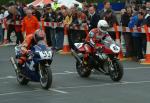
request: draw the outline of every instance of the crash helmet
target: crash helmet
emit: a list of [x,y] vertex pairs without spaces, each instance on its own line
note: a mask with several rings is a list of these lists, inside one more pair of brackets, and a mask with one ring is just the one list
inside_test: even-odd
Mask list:
[[109,26],[106,20],[99,20],[97,26],[102,33],[103,31],[103,33],[107,32],[107,31],[109,27]]
[[37,43],[39,41],[44,40],[45,36],[45,34],[44,30],[41,29],[37,29],[34,34],[34,39]]

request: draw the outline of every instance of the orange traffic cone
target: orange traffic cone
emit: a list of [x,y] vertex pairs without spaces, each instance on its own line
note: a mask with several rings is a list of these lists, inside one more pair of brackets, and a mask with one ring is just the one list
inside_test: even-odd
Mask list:
[[121,46],[121,50],[118,56],[118,57],[120,60],[124,60],[123,55],[122,48],[120,40],[120,38],[117,25],[115,24],[113,25],[114,29],[114,30],[116,34],[116,43],[119,44],[120,48]]
[[147,48],[145,58],[145,60],[140,63],[143,64],[150,64],[150,34],[149,29],[147,25],[144,25],[145,33],[146,31],[147,41]]
[[69,53],[70,54],[71,53],[70,50],[68,39],[68,28],[66,24],[64,27],[64,37],[63,50],[60,54],[68,54]]

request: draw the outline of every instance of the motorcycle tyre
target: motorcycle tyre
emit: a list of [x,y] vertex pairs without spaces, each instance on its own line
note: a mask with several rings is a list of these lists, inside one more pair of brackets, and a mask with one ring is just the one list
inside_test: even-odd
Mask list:
[[[47,79],[46,84],[42,82],[41,77],[40,80],[40,84],[42,88],[47,90],[51,87],[52,83],[52,72],[50,68],[51,67],[45,67],[45,70],[47,74]],[[44,79],[45,79],[45,78],[44,77]]]
[[[123,71],[123,67],[122,63],[118,60],[117,60],[113,61],[113,63],[114,71],[110,70],[110,77],[113,81],[117,82],[121,80],[123,76],[124,72]],[[114,72],[116,75],[116,71],[118,73],[117,76],[114,76]],[[117,68],[114,67],[115,63],[117,67]]]
[[[90,76],[91,72],[91,71],[92,70],[88,69],[82,68],[82,64],[77,61],[76,63],[76,67],[77,73],[78,73],[80,77],[86,78]],[[84,69],[84,71],[82,70]],[[80,67],[79,68],[79,66],[80,66]]]

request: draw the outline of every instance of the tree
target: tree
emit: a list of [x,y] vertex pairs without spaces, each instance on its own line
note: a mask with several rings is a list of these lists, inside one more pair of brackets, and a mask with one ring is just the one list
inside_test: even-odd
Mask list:
[[3,5],[3,4],[7,4],[11,1],[16,1],[14,2],[18,1],[24,3],[30,3],[34,1],[35,0],[0,0],[0,4]]

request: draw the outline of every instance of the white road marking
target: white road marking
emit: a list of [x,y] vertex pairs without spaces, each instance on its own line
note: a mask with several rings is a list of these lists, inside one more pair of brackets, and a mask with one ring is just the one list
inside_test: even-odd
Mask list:
[[125,68],[123,69],[128,70],[141,69],[150,69],[150,67],[133,67],[131,68]]
[[150,83],[150,81],[139,81],[133,82],[121,81],[123,82],[115,83],[107,83],[103,84],[89,85],[83,85],[79,86],[65,87],[58,87],[55,89],[73,89],[86,88],[100,87],[107,86],[118,85],[122,85],[133,84],[137,84]]
[[72,74],[77,73],[77,72],[65,71],[64,70],[65,73]]
[[150,81],[137,81],[133,82],[123,81],[119,84],[124,84],[122,85],[129,84],[139,84],[146,83],[150,83]]
[[67,94],[69,92],[59,90],[52,88],[51,88],[48,90],[60,93]]
[[30,90],[32,91],[28,91],[16,92],[11,92],[5,93],[1,93],[0,96],[11,95],[20,94],[33,92],[38,91],[42,91],[40,90]]
[[13,79],[17,77],[15,76],[7,76],[5,77],[0,77],[0,80],[9,79]]
[[62,73],[51,73],[54,75],[64,75],[77,73],[78,72],[70,72],[66,73],[68,72],[64,72]]

